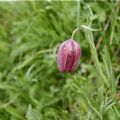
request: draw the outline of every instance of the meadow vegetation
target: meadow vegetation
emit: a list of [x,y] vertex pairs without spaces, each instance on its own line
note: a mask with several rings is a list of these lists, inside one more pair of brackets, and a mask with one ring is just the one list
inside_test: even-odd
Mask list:
[[[89,2],[88,0],[74,1],[60,1],[62,0],[55,1],[34,1],[0,2],[0,120],[120,120],[120,9],[120,2],[111,0],[105,1],[97,1]],[[80,59],[80,63],[77,69],[74,73],[62,73],[58,71],[57,63],[56,60],[58,47],[60,43],[70,38],[73,31],[82,25],[97,29],[101,28],[101,30],[96,31],[92,31],[89,29],[75,33],[74,39],[81,45],[82,55]]]

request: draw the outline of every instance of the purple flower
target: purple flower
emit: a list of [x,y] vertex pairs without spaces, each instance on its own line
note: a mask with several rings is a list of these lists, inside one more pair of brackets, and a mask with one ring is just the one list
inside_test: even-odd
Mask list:
[[57,61],[58,65],[59,71],[64,72],[71,72],[75,71],[75,70],[77,67],[81,53],[80,47],[78,43],[74,40],[72,39],[70,39],[62,43],[61,44],[58,51]]

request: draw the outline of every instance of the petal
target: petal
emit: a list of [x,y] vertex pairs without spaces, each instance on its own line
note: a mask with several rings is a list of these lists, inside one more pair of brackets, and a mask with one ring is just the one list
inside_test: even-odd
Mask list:
[[74,45],[74,41],[72,40],[70,40],[68,46],[68,52],[69,50],[66,63],[65,71],[66,71],[70,72],[74,63],[75,57],[75,52]]
[[79,45],[75,40],[74,44],[76,53],[75,51],[75,58],[74,63],[72,67],[72,71],[73,71],[77,68],[81,54],[81,50]]
[[58,56],[57,60],[58,64],[58,67],[61,72],[64,72],[65,70],[66,62],[68,53],[67,48],[67,44],[69,41],[68,40],[64,42],[60,45],[58,52]]

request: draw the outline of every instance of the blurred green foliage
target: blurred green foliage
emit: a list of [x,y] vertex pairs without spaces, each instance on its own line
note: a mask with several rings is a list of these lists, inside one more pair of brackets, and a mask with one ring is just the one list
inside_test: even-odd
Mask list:
[[[32,1],[0,2],[0,120],[120,120],[120,10],[119,12],[120,5],[120,1],[97,1],[91,2],[81,0],[83,1]],[[92,28],[102,28],[102,30],[93,33],[94,42],[97,46],[101,38],[101,41],[97,50],[97,54],[100,61],[101,70],[105,76],[108,86],[108,88],[98,73],[93,62],[95,60],[91,58],[91,50],[83,32],[75,34],[75,38],[80,44],[82,51],[82,55],[79,66],[75,73],[70,74],[64,73],[60,73],[58,70],[56,61],[57,47],[61,42],[70,38],[73,30],[77,28],[81,25],[88,25],[89,17],[92,19]],[[88,5],[93,13],[92,17],[90,14],[90,10],[87,9]]]

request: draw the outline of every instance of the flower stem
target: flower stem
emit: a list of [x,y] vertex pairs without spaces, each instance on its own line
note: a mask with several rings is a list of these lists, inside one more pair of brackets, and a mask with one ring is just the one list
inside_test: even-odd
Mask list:
[[80,28],[76,28],[78,29],[75,29],[72,33],[71,39],[74,39],[74,35],[79,29],[80,31]]
[[81,29],[85,30],[96,31],[102,30],[100,29],[102,28],[98,29],[94,29],[90,27],[83,25],[79,26],[81,27],[75,29],[72,33],[71,39],[74,39],[74,34],[79,30],[83,30]]

